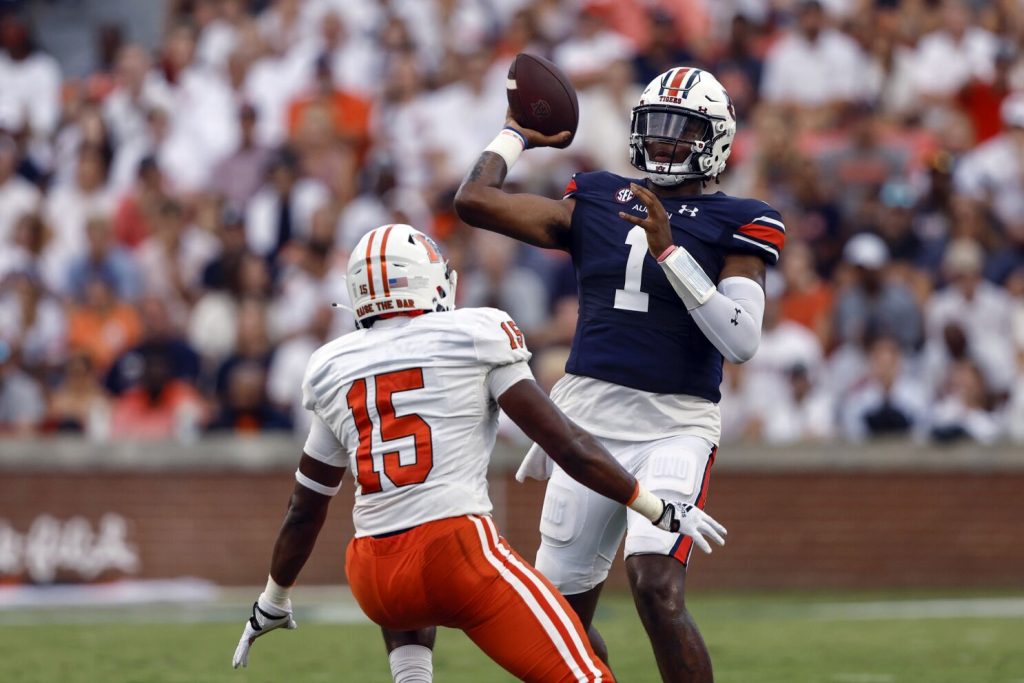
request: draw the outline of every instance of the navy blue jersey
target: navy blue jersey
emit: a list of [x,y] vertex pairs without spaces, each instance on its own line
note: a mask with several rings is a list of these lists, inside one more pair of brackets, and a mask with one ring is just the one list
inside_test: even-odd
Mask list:
[[[576,199],[572,220],[570,250],[575,268],[579,292],[579,318],[566,371],[649,392],[692,395],[718,403],[723,357],[698,328],[649,250],[644,229],[619,218],[618,211],[644,217],[646,209],[629,189],[629,184],[645,182],[604,172],[575,174],[565,194]],[[770,264],[776,263],[784,242],[785,231],[780,214],[761,200],[735,198],[720,192],[683,197],[660,198],[670,218],[674,243],[685,248],[695,258],[713,282],[718,282],[727,254],[755,254]]]

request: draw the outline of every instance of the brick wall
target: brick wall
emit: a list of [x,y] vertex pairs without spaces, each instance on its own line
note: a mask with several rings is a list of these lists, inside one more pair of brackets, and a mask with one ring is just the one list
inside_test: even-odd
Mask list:
[[[725,469],[713,477],[708,509],[730,528],[729,546],[695,561],[690,580],[702,587],[979,586],[1021,586],[1024,581],[1024,544],[1022,538],[1024,472],[884,472],[830,471],[761,473]],[[105,473],[3,472],[0,476],[0,519],[22,535],[41,513],[64,520],[80,515],[95,525],[103,514],[113,511],[128,520],[128,542],[138,550],[140,577],[200,576],[225,584],[259,584],[265,575],[270,551],[293,484],[288,471],[248,472],[226,471]],[[514,546],[530,559],[534,555],[543,484],[516,485],[507,474],[491,481],[497,521]],[[350,534],[351,483],[334,503],[320,542],[302,578],[308,583],[335,583],[343,579],[343,551]],[[621,560],[612,581],[622,584]]]

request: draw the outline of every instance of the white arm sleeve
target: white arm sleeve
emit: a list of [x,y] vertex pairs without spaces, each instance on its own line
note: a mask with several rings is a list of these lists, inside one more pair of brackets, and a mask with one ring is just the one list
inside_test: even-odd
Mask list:
[[742,363],[751,359],[759,346],[765,303],[765,293],[758,283],[746,277],[728,277],[719,283],[717,289],[706,302],[690,311],[691,316],[708,339],[729,362]]

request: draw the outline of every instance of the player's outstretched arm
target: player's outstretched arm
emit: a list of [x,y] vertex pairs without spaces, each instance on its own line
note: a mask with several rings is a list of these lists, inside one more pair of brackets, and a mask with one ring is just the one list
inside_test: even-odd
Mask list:
[[609,454],[597,439],[569,419],[550,399],[534,380],[524,379],[503,392],[497,400],[502,410],[570,476],[596,492],[629,507],[648,518],[656,526],[664,530],[689,535],[704,552],[712,552],[705,536],[724,546],[725,527],[692,504],[663,500],[647,490]]
[[467,224],[502,234],[535,246],[554,249],[567,249],[570,225],[575,201],[571,199],[557,200],[531,194],[510,194],[501,189],[508,170],[526,147],[548,146],[562,142],[570,135],[567,131],[555,136],[546,136],[534,131],[520,127],[510,118],[506,126],[480,156],[472,169],[463,181],[455,198],[454,206],[457,213]]
[[294,629],[298,626],[293,618],[289,592],[312,550],[325,520],[329,503],[340,484],[345,469],[325,464],[303,453],[296,476],[297,480],[284,521],[274,546],[267,586],[253,605],[251,616],[246,622],[232,660],[233,668],[247,667],[249,651],[256,638],[278,628]]

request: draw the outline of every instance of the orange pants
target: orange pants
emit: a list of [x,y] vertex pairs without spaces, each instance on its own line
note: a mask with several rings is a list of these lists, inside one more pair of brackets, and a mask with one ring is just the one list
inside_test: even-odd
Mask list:
[[609,670],[594,653],[580,621],[560,593],[540,573],[518,555],[498,533],[490,517],[471,515],[429,522],[401,534],[383,538],[353,538],[346,555],[346,572],[353,594],[365,613],[381,627],[398,630],[414,630],[430,626],[442,626],[461,629],[492,659],[521,680],[545,683],[615,681]]

